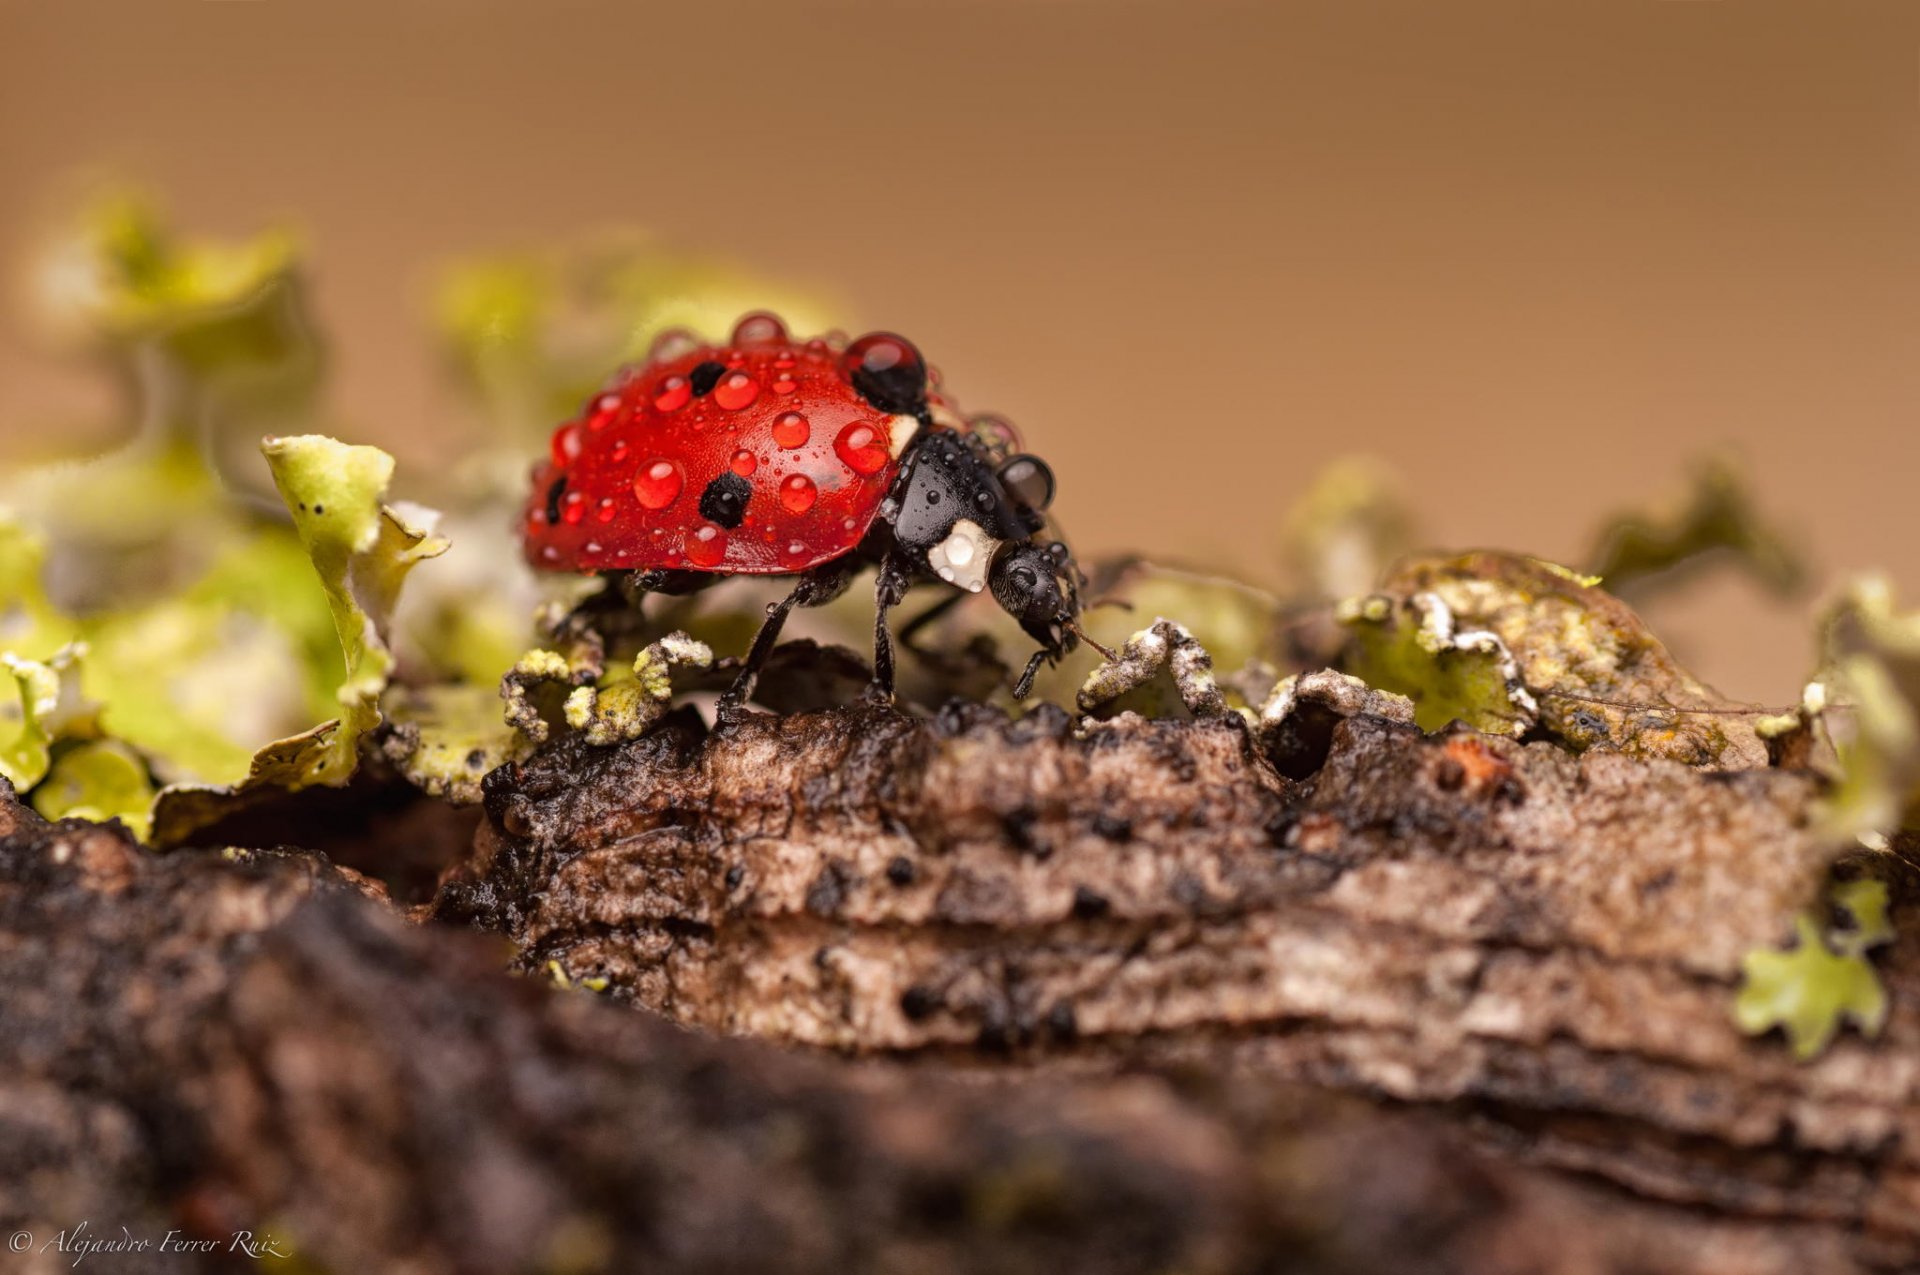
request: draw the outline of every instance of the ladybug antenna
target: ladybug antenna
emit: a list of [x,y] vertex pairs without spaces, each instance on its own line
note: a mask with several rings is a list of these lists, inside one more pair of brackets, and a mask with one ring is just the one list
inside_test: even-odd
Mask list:
[[1064,621],[1063,627],[1081,641],[1099,653],[1110,663],[1118,658],[1113,650],[1097,641],[1090,636],[1076,624],[1072,620]]

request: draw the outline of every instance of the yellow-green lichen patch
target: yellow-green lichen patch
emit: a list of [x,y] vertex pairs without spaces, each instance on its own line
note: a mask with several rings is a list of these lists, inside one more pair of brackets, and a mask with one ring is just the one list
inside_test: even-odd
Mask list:
[[1453,716],[1486,731],[1516,735],[1536,726],[1576,751],[1601,746],[1633,756],[1728,768],[1765,765],[1767,751],[1753,729],[1749,707],[1724,700],[1682,670],[1629,607],[1572,572],[1522,555],[1483,552],[1412,560],[1395,569],[1371,598],[1342,606],[1341,617],[1352,634],[1342,667],[1372,684],[1413,698],[1421,726],[1431,729]]
[[1824,619],[1820,703],[1802,707],[1803,720],[1825,722],[1833,741],[1837,780],[1821,808],[1824,823],[1836,840],[1857,840],[1883,847],[1885,835],[1900,828],[1920,826],[1920,612],[1899,612],[1886,579],[1871,577],[1855,581]]
[[80,818],[101,822],[118,818],[138,839],[145,840],[150,832],[154,790],[144,762],[133,750],[116,740],[102,740],[75,744],[59,753],[44,781],[33,791],[32,806],[47,819]]
[[1361,595],[1371,589],[1387,567],[1411,549],[1411,520],[1399,485],[1382,465],[1360,456],[1338,460],[1321,471],[1289,512],[1283,530],[1282,547],[1292,583],[1303,599],[1337,599]]
[[0,652],[0,672],[5,674],[11,690],[0,691],[0,773],[18,792],[25,793],[46,776],[50,767],[53,743],[58,731],[63,708],[76,695],[72,648],[65,648],[46,663]]
[[625,674],[617,670],[592,685],[578,686],[569,693],[562,710],[568,726],[583,735],[591,745],[604,746],[641,737],[666,713],[673,695],[672,674],[681,671],[704,671],[713,665],[712,649],[680,632],[667,635],[642,650]]
[[482,798],[481,782],[488,773],[507,762],[524,759],[532,750],[532,740],[503,720],[500,697],[493,686],[447,684],[429,687],[390,690],[382,704],[387,723],[381,737],[381,753],[411,783],[428,793],[462,805],[477,804]]
[[1418,592],[1403,600],[1379,594],[1342,604],[1335,613],[1353,634],[1345,660],[1347,669],[1368,684],[1409,698],[1414,706],[1416,722],[1425,730],[1439,730],[1457,719],[1484,734],[1522,735],[1537,720],[1538,708],[1519,675],[1516,660],[1498,636],[1484,629],[1460,630],[1447,603],[1434,593]]
[[1825,1050],[1844,1023],[1851,1022],[1864,1036],[1875,1038],[1884,1023],[1888,1007],[1887,995],[1866,953],[1895,937],[1887,915],[1887,888],[1880,881],[1862,880],[1834,888],[1831,901],[1851,917],[1850,927],[1825,931],[1815,917],[1803,914],[1796,923],[1797,943],[1789,951],[1762,949],[1749,953],[1743,964],[1744,983],[1735,1003],[1735,1021],[1743,1032],[1755,1036],[1777,1027],[1783,1030],[1797,1059],[1810,1060]]
[[1591,569],[1618,591],[1717,555],[1741,564],[1772,590],[1786,594],[1802,585],[1806,569],[1787,537],[1761,516],[1735,467],[1723,458],[1698,465],[1690,488],[1683,497],[1651,511],[1620,514],[1602,530],[1589,560]]
[[318,435],[269,440],[262,447],[330,608],[344,664],[335,719],[269,745],[252,755],[246,775],[236,783],[181,785],[161,791],[155,814],[156,836],[164,842],[181,837],[219,817],[232,797],[263,788],[295,790],[313,785],[345,784],[358,765],[360,741],[381,722],[379,703],[395,663],[387,642],[388,625],[404,579],[415,564],[445,551],[447,542],[431,534],[431,512],[385,505],[393,459],[374,448],[350,446]]

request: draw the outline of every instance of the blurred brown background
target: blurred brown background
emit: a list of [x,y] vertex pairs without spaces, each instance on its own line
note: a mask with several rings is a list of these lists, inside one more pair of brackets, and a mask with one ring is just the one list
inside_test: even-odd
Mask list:
[[[12,265],[79,170],[127,175],[164,194],[185,228],[238,234],[283,219],[306,229],[335,362],[334,408],[359,436],[429,460],[460,416],[424,337],[422,284],[435,261],[627,222],[838,302],[850,325],[895,326],[923,344],[968,407],[1007,412],[1063,475],[1062,513],[1084,552],[1139,547],[1270,573],[1280,513],[1325,461],[1358,449],[1392,462],[1407,478],[1427,539],[1579,559],[1603,514],[1675,491],[1688,459],[1720,443],[1738,445],[1768,506],[1799,530],[1825,575],[1884,564],[1912,599],[1920,587],[1910,496],[1920,328],[1920,7],[1907,0],[1314,3],[936,4],[287,3],[283,0],[0,1],[0,251]],[[1720,576],[1652,612],[1669,641],[1724,690],[1791,700],[1807,667],[1810,601],[1770,603],[1737,576]],[[104,416],[110,402],[84,371],[50,360],[12,305],[0,313],[0,436],[10,441]]]

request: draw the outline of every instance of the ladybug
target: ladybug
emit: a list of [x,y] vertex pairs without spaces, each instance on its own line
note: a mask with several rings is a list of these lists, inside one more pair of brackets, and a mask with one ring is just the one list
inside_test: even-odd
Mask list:
[[986,590],[1040,644],[1014,688],[1024,699],[1042,662],[1060,658],[1086,637],[1078,628],[1080,574],[1065,543],[1045,533],[1056,481],[1045,461],[1021,451],[1013,427],[996,416],[961,417],[913,343],[893,333],[798,340],[772,314],[754,313],[739,321],[725,346],[704,345],[682,331],[663,334],[642,366],[627,369],[552,437],[550,458],[536,469],[522,524],[526,557],[539,570],[620,574],[628,594],[687,594],[730,576],[792,576],[794,587],[772,606],[719,710],[723,720],[739,714],[792,609],[831,602],[867,567],[877,568],[872,697],[891,698],[895,668],[888,613],[917,581],[942,581],[955,591],[902,629],[901,642],[970,594]]

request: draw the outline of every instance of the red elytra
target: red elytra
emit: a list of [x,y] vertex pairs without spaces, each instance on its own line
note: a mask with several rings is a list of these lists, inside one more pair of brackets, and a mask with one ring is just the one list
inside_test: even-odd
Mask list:
[[[525,555],[536,568],[565,571],[677,569],[726,574],[786,574],[803,571],[847,554],[865,537],[899,471],[899,457],[917,421],[877,409],[853,387],[836,342],[793,340],[776,320],[762,314],[741,322],[729,345],[689,347],[685,341],[660,343],[668,357],[631,371],[588,404],[583,417],[556,430],[549,460],[536,471],[523,522]],[[600,511],[594,519],[569,517],[580,506]]]

